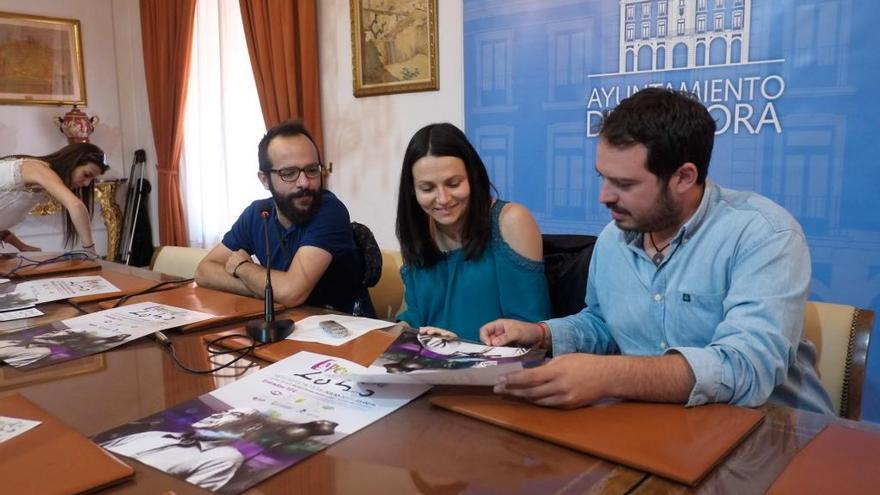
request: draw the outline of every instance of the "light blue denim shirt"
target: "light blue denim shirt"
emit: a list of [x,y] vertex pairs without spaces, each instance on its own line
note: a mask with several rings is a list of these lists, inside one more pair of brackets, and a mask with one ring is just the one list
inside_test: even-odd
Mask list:
[[642,247],[642,234],[623,232],[613,222],[604,228],[597,241],[591,261],[585,309],[574,315],[549,321],[555,355],[574,352],[651,356],[678,352],[688,361],[696,379],[687,406],[718,402],[754,407],[768,401],[815,412],[832,413],[832,405],[815,372],[816,351],[813,345],[803,339],[804,308],[811,275],[810,254],[800,225],[784,209],[758,194],[724,189],[707,180],[703,197],[696,213],[679,229],[661,266],[655,266]]

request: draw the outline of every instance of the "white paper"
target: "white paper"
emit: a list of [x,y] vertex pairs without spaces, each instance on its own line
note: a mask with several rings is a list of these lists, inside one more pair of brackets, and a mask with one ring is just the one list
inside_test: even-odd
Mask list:
[[0,443],[4,442],[29,430],[41,424],[41,422],[32,420],[0,416]]
[[350,434],[392,412],[428,390],[429,386],[419,384],[393,385],[380,384],[367,386],[361,385],[350,379],[351,374],[364,372],[367,368],[343,359],[302,351],[210,393],[213,397],[236,407],[251,407],[290,421],[303,422],[314,420],[328,420],[337,423],[336,433]]
[[240,493],[283,469],[302,461],[358,430],[392,412],[430,388],[423,385],[389,385],[363,386],[348,380],[348,373],[363,368],[347,360],[306,352],[299,353],[214,391],[155,414],[97,435],[94,441],[114,453],[132,458],[188,482],[223,495]]
[[20,282],[8,287],[0,297],[0,310],[5,311],[27,308],[37,304],[76,297],[117,292],[120,290],[101,276],[92,276],[51,278]]
[[168,305],[146,301],[138,303],[100,311],[93,313],[63,320],[61,322],[72,328],[95,329],[107,332],[123,332],[132,335],[131,340],[159,331],[179,327],[213,318],[214,315]]
[[33,317],[42,316],[44,313],[39,310],[35,308],[28,308],[26,309],[0,312],[0,321],[9,321],[13,320],[29,318]]
[[0,284],[9,282],[10,280],[11,279],[5,278],[0,278]]
[[[286,338],[291,340],[320,343],[333,346],[337,346],[350,341],[372,330],[391,327],[394,323],[381,320],[346,315],[330,314],[316,315],[296,321],[294,331]],[[320,328],[320,321],[335,321],[347,328],[348,334],[343,337],[334,337]]]
[[214,315],[151,302],[142,302],[63,320],[45,325],[0,335],[0,360],[16,367],[39,367],[105,351],[125,343],[161,330],[178,327],[212,318]]

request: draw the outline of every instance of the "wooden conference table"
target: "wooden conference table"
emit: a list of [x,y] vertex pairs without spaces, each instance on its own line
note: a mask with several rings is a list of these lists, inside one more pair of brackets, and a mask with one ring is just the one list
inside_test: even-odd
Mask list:
[[[774,406],[765,407],[767,419],[718,467],[696,489],[431,406],[426,398],[433,394],[454,391],[458,393],[492,393],[483,387],[438,387],[405,407],[247,491],[252,494],[321,493],[348,494],[395,493],[449,494],[460,493],[546,493],[671,494],[696,492],[717,493],[763,493],[802,447],[827,424],[835,423],[865,430],[880,431],[878,425],[865,424]],[[72,427],[89,436],[160,411],[221,387],[268,363],[245,359],[213,375],[194,375],[177,367],[167,352],[151,339],[142,339],[106,353],[27,372],[16,371],[9,366],[0,366],[0,397],[19,392]],[[129,459],[123,459],[137,469],[135,479],[100,492],[125,494],[210,493]],[[243,328],[240,323],[172,337],[181,359],[192,367],[206,368],[210,364],[203,337],[218,331]],[[104,262],[102,270],[121,271],[156,280],[167,278],[145,270]],[[67,303],[51,303],[39,306],[48,316],[72,317]],[[299,308],[284,313],[295,320],[322,311],[309,308]],[[93,303],[82,307],[89,312],[98,308]],[[232,357],[213,358],[218,364]]]

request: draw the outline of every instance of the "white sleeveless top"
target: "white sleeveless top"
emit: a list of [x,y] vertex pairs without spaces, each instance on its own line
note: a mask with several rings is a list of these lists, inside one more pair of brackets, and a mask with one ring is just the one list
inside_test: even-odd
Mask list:
[[21,171],[22,159],[14,158],[0,159],[0,230],[7,230],[22,222],[26,217],[29,211],[38,204],[48,200],[49,196],[42,188],[26,186],[23,181]]

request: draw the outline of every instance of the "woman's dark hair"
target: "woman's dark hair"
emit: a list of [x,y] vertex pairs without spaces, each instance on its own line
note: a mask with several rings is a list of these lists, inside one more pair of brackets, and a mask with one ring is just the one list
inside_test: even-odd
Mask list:
[[470,188],[470,196],[465,219],[463,224],[461,240],[465,259],[478,258],[492,239],[490,211],[493,200],[489,190],[494,188],[490,181],[485,167],[477,152],[462,131],[448,123],[428,125],[417,131],[411,139],[404,156],[399,190],[396,229],[396,234],[401,246],[402,256],[405,264],[420,267],[430,267],[437,263],[443,256],[431,235],[428,215],[424,212],[416,199],[413,166],[420,159],[427,156],[438,157],[452,156],[463,160]]
[[[101,170],[101,174],[107,171],[109,167],[105,162],[105,153],[96,145],[89,143],[75,143],[68,145],[53,153],[43,156],[21,155],[12,155],[4,158],[30,158],[40,160],[48,163],[50,167],[86,206],[91,217],[93,211],[94,181],[90,182],[89,186],[75,188],[72,184],[72,176],[75,169],[79,166],[92,163],[98,166]],[[65,246],[73,246],[78,237],[75,227],[68,211],[65,209],[64,236]]]

